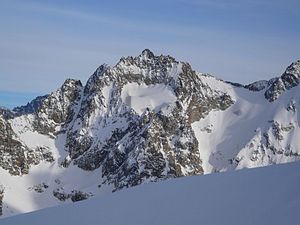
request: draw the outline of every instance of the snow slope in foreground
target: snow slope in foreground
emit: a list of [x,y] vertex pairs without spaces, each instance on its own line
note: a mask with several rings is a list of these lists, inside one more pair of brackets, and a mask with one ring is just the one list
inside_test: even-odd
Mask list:
[[73,204],[59,206],[0,220],[0,225],[99,225],[190,225],[214,225],[254,225],[282,225],[286,224],[291,225],[300,224],[300,162],[291,163],[260,168],[202,176],[187,177],[170,180],[164,182],[147,184],[121,191],[101,197]]

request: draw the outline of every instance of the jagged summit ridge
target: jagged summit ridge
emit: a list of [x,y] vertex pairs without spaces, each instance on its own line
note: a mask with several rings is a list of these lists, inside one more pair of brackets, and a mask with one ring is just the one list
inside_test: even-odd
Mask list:
[[[81,168],[91,170],[101,167],[109,183],[113,182],[116,188],[135,185],[147,180],[153,180],[190,174],[201,174],[201,161],[197,149],[197,142],[192,131],[190,123],[206,114],[213,109],[225,109],[233,102],[225,93],[212,91],[209,87],[203,84],[197,75],[188,64],[177,62],[174,58],[167,56],[154,56],[145,50],[140,56],[123,58],[112,68],[101,69],[101,76],[97,76],[97,70],[88,82],[88,89],[86,88],[78,115],[69,129],[73,132],[68,132],[66,146],[70,154],[70,159]],[[151,89],[168,93],[172,99],[172,104],[161,108],[157,111],[146,104],[146,100],[157,101],[153,96]],[[96,122],[97,127],[103,129],[103,133],[95,135],[91,129]],[[188,141],[185,145],[178,141],[174,144],[172,143],[183,135]],[[164,137],[152,135],[156,128]],[[167,118],[165,111],[173,115],[173,118]],[[142,92],[146,90],[150,97],[146,98]],[[189,161],[199,161],[193,165],[188,165]],[[199,90],[192,94],[187,89]],[[106,133],[105,130],[110,130],[114,127],[113,132]],[[151,165],[153,160],[157,162],[157,166]],[[182,151],[190,145],[188,152]],[[124,123],[117,123],[113,121],[127,121]],[[125,176],[131,170],[131,177]],[[149,169],[144,170],[145,163]],[[142,156],[143,163],[139,162]],[[111,149],[110,154],[106,149]],[[145,54],[150,56],[145,58]],[[208,102],[212,103],[208,107]],[[131,92],[135,90],[136,94]]]
[[141,54],[140,56],[141,56],[148,59],[152,59],[156,56],[154,54],[151,50],[147,49],[144,49]]
[[297,61],[288,66],[284,73],[280,77],[275,79],[265,93],[265,97],[271,102],[275,100],[286,90],[288,90],[294,87],[299,85],[300,80],[300,60]]
[[[51,204],[85,199],[107,190],[113,191],[153,181],[159,181],[163,179],[266,165],[296,160],[300,158],[298,138],[299,133],[298,118],[299,98],[290,92],[281,92],[285,97],[269,104],[264,94],[279,78],[259,82],[245,86],[223,81],[212,76],[194,71],[189,63],[177,61],[174,57],[162,55],[158,56],[147,49],[135,57],[123,57],[116,65],[111,67],[105,64],[99,66],[84,86],[79,80],[67,79],[61,87],[48,95],[37,98],[27,105],[13,111],[0,110],[0,133],[4,137],[0,149],[0,166],[5,173],[1,173],[8,191],[3,193],[6,206],[14,206],[14,191],[21,191],[24,196],[34,196],[29,190],[41,193],[38,198],[43,204],[39,207],[45,207],[42,197],[46,196]],[[293,91],[297,94],[297,86],[287,85],[296,83],[298,67],[297,63],[290,66],[280,80],[286,80],[285,89],[293,87]],[[16,190],[6,177],[10,175],[27,177],[18,181],[27,184],[33,182],[31,186],[20,190]],[[50,178],[42,179],[38,171],[42,171]]]
[[268,90],[266,90],[265,95],[266,98],[271,102],[275,100],[286,90],[288,90],[298,85],[300,81],[300,60],[297,61],[292,63],[285,71],[282,75],[282,76],[276,79],[275,80],[270,86]]
[[112,70],[113,70],[113,73],[120,73],[126,75],[138,75],[143,77],[142,80],[153,80],[156,76],[158,79],[162,79],[166,80],[167,78],[171,79],[172,78],[176,79],[176,76],[181,73],[181,68],[183,64],[189,65],[186,63],[176,61],[173,57],[169,56],[159,55],[161,56],[155,56],[150,50],[146,49],[139,56],[135,57],[123,57]]
[[[96,87],[97,80],[102,79],[101,77],[106,76],[106,80],[107,82],[110,76],[115,75],[112,79],[121,79],[115,76],[127,76],[127,80],[135,76],[142,76],[144,81],[148,83],[148,78],[161,76],[162,73],[166,77],[177,79],[177,75],[181,73],[183,64],[189,67],[191,66],[185,62],[179,62],[171,56],[167,55],[168,56],[163,55],[157,56],[149,49],[144,49],[141,54],[135,57],[130,56],[128,57],[122,57],[118,63],[113,67],[108,66],[110,65],[104,64],[100,65],[88,80],[84,88],[84,92],[91,92],[94,90],[92,86]],[[300,60],[297,60],[290,65],[280,77],[270,79],[269,81],[265,80],[257,81],[247,85],[243,85],[237,84],[238,87],[244,87],[252,91],[260,91],[265,89],[265,97],[271,102],[278,98],[284,90],[287,90],[299,84],[300,70]],[[43,96],[40,96],[33,100],[25,106],[16,107],[12,110],[16,115],[29,114],[37,111],[42,101],[48,97],[48,94]],[[71,81],[82,82],[72,79],[67,79],[65,83]],[[202,77],[207,74],[197,73]],[[231,84],[236,84],[231,82],[227,82]]]
[[285,91],[290,89],[299,85],[300,81],[300,60],[297,60],[287,67],[283,74],[279,77],[276,77],[269,80],[263,80],[254,82],[250,84],[243,86],[246,88],[252,91],[260,91],[264,90],[265,92],[264,97],[270,102],[272,102],[278,99]]
[[288,67],[287,68],[283,76],[290,76],[288,75],[295,77],[295,78],[299,78],[300,76],[300,60],[298,60],[294,62]]

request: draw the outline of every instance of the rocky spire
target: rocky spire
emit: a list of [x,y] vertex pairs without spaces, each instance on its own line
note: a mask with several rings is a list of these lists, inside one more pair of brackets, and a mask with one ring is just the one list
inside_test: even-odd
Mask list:
[[284,73],[280,77],[275,79],[274,81],[266,91],[265,94],[266,99],[271,102],[276,100],[285,90],[288,90],[296,86],[300,83],[300,60],[294,62],[289,66],[288,66]]
[[143,50],[140,56],[144,58],[145,59],[150,59],[155,57],[154,53],[148,49],[144,49],[146,50]]

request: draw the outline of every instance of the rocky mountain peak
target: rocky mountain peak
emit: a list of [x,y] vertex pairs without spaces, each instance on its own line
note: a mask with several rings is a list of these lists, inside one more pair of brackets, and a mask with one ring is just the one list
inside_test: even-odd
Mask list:
[[138,62],[136,63],[140,63],[145,62],[149,64],[155,63],[156,64],[160,64],[165,63],[165,66],[168,66],[168,64],[173,63],[177,63],[179,62],[175,60],[175,58],[169,55],[156,55],[151,51],[148,49],[146,49],[142,51],[142,53],[138,56],[133,58]]
[[136,185],[145,182],[186,175],[203,174],[198,146],[191,124],[203,117],[213,110],[225,110],[234,102],[229,95],[221,91],[212,90],[208,85],[201,81],[201,79],[188,63],[176,61],[173,57],[164,55],[156,56],[149,50],[144,50],[142,54],[136,57],[124,57],[113,67],[100,67],[91,77],[87,83],[78,114],[76,119],[67,132],[66,149],[69,154],[68,163],[72,162],[84,170],[92,170],[102,167],[104,183],[113,184],[115,189]]
[[106,64],[101,64],[90,77],[87,82],[84,88],[84,92],[85,94],[93,92],[97,87],[99,82],[104,75],[106,71],[110,69],[110,67]]
[[289,66],[288,66],[285,72],[285,73],[289,73],[293,74],[297,73],[299,76],[300,72],[300,60],[298,60],[294,62]]
[[65,123],[70,121],[74,115],[74,109],[79,103],[81,99],[83,87],[79,80],[71,79],[67,79],[61,87],[57,90],[44,98],[40,99],[38,109],[33,113],[35,117],[33,124],[36,130],[43,134],[53,135],[56,127],[62,125]]
[[65,91],[66,91],[71,88],[82,87],[82,84],[80,80],[79,80],[68,78],[68,80],[67,78],[61,87],[62,90]]
[[144,49],[146,50],[143,50],[140,56],[141,57],[143,57],[145,59],[151,59],[155,57],[154,53],[148,49]]
[[156,55],[148,49],[145,49],[139,56],[135,57],[130,56],[121,58],[119,62],[116,66],[135,66],[140,68],[144,68],[148,67],[155,68],[169,67],[171,63],[179,63],[174,58],[168,55],[162,55],[158,56]]
[[250,84],[243,86],[246,88],[252,91],[260,91],[264,89],[268,86],[269,82],[270,81],[264,80],[259,80],[261,81],[256,81]]
[[42,95],[44,96],[39,96],[34,99],[30,102],[25,105],[17,107],[15,107],[12,111],[16,114],[14,115],[19,116],[33,113],[39,110],[42,105],[42,102],[50,95]]
[[14,117],[14,113],[9,109],[8,109],[5,107],[0,106],[0,117],[3,117],[5,119],[10,119]]
[[[38,97],[26,106],[15,108],[11,118],[4,116],[12,112],[0,108],[0,167],[16,176],[27,174],[33,187],[22,191],[26,199],[32,190],[39,192],[39,202],[45,195],[47,200],[61,201],[82,200],[109,188],[116,190],[148,182],[183,176],[229,170],[238,168],[259,166],[295,160],[300,158],[298,147],[299,126],[297,125],[299,97],[292,93],[273,104],[265,104],[265,100],[257,97],[262,95],[268,88],[270,100],[275,99],[285,90],[298,84],[300,61],[291,64],[281,77],[266,81],[258,81],[245,87],[253,91],[261,91],[254,93],[245,89],[243,85],[223,81],[209,75],[195,72],[188,63],[176,61],[173,57],[162,55],[158,56],[147,49],[135,57],[123,57],[113,68],[104,64],[98,67],[88,80],[84,87],[79,80],[67,79],[60,88],[48,95]],[[39,173],[35,166],[43,162],[43,168],[49,168],[49,177],[36,180],[33,173]],[[4,201],[19,192],[20,188],[10,187],[10,184],[4,183],[6,187],[12,188],[13,192],[5,193]],[[87,189],[82,188],[84,181],[88,181]],[[98,170],[88,176],[91,170]],[[38,196],[33,194],[34,202]]]
[[65,102],[71,102],[71,103],[79,100],[81,96],[81,92],[83,88],[83,86],[80,80],[70,79],[66,79],[64,83],[61,87],[62,88],[58,89],[55,93],[52,93],[53,97],[54,95],[58,95],[55,97],[58,97],[60,101]]
[[286,88],[290,88],[295,86],[299,84],[300,72],[300,60],[297,60],[299,61],[294,62],[289,66],[281,77],[286,87]]
[[109,69],[109,66],[107,64],[103,64],[99,66],[96,70],[92,76],[93,78],[93,76],[98,77],[102,75],[103,75],[104,72],[108,69]]
[[[25,105],[13,108],[12,112],[14,116],[18,116],[30,114],[38,112],[40,110],[44,103],[45,100],[46,102],[48,98],[52,96],[49,96],[55,94],[53,93],[49,95],[38,96],[30,102]],[[62,86],[58,90],[58,92],[64,93],[68,95],[68,93],[74,92],[74,89],[81,89],[82,87],[81,81],[79,80],[72,79],[68,78],[70,79],[66,79]]]
[[280,95],[286,90],[288,90],[296,86],[300,83],[300,60],[294,62],[289,66],[288,66],[284,73],[279,77],[271,80],[273,81],[270,85],[268,89],[266,90],[265,95],[266,99],[272,102],[279,98]]

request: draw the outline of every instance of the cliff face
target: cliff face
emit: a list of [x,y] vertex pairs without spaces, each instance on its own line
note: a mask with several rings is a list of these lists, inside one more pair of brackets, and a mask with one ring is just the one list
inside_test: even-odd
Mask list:
[[[18,107],[11,111],[1,109],[0,122],[0,170],[1,181],[4,188],[4,214],[9,215],[18,212],[13,210],[16,204],[13,194],[18,192],[30,199],[37,198],[35,205],[39,208],[57,204],[61,202],[82,200],[101,193],[113,191],[147,182],[177,177],[280,163],[299,159],[300,153],[297,147],[300,133],[298,122],[299,89],[298,85],[299,71],[299,60],[289,66],[282,76],[268,81],[261,81],[245,86],[225,82],[209,75],[195,72],[188,63],[176,61],[172,56],[155,56],[151,51],[146,49],[139,56],[123,58],[113,67],[101,65],[83,86],[80,81],[69,79],[56,91],[48,95],[37,98],[25,106]],[[21,211],[33,211],[32,205],[28,204]],[[18,183],[21,188],[17,189],[11,187]]]

